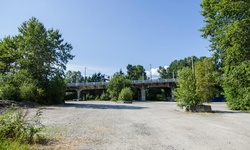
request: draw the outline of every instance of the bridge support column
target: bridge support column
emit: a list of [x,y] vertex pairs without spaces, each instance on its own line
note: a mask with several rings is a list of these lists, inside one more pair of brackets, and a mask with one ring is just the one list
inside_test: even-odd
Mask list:
[[174,101],[174,89],[175,88],[171,87],[171,101],[175,102]]
[[80,100],[80,98],[81,90],[77,90],[77,99]]
[[146,95],[145,88],[143,86],[141,89],[141,101],[146,101]]

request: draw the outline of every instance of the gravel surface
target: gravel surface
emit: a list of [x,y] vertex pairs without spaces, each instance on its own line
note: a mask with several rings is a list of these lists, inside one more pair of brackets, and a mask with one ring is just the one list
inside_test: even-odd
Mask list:
[[62,106],[44,107],[41,121],[47,127],[46,131],[55,141],[47,145],[43,145],[41,149],[51,148],[55,149],[98,150],[184,150],[233,150],[250,150],[250,113],[245,113],[227,110],[225,103],[217,103],[211,104],[215,113],[191,113],[179,111],[176,106],[176,103],[170,102],[133,102],[133,104],[121,104],[113,102],[93,101],[85,101],[83,102],[66,102],[66,105]]

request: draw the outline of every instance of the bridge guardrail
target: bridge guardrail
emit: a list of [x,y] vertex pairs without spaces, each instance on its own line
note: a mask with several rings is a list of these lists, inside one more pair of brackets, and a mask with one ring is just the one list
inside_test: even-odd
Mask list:
[[[174,78],[170,78],[172,79],[161,79],[145,80],[132,80],[132,82],[131,80],[132,84],[141,84],[146,83],[144,84],[153,83],[162,83],[171,82],[175,82],[178,80]],[[107,82],[89,82],[85,83],[70,83],[66,85],[70,87],[75,86],[95,86],[106,85],[109,83]]]

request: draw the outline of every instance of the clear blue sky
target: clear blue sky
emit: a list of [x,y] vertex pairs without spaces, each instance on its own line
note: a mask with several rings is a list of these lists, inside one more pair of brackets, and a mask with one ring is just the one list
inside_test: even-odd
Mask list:
[[10,35],[16,35],[18,32],[17,27],[32,17],[36,17],[44,24],[47,29],[50,28],[59,29],[65,41],[71,43],[73,46],[72,54],[76,57],[67,64],[69,70],[80,70],[84,76],[84,68],[87,67],[87,76],[99,71],[104,74],[111,75],[121,69],[125,72],[127,64],[138,65],[143,65],[146,70],[150,70],[150,63],[154,69],[160,66],[168,66],[172,61],[193,55],[198,56],[210,56],[208,49],[209,42],[202,38],[201,34],[198,30],[204,25],[203,18],[200,14],[201,9],[199,5],[202,0],[39,0],[2,0],[0,3],[0,38]]

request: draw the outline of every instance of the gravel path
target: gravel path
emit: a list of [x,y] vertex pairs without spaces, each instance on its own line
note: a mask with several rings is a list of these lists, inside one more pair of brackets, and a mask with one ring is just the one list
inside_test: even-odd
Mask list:
[[[47,107],[43,108],[42,123],[47,126],[47,131],[53,138],[57,139],[53,145],[53,149],[98,150],[184,150],[202,149],[205,150],[250,150],[250,113],[243,113],[235,111],[229,111],[224,103],[220,103],[212,104],[212,108],[217,113],[189,113],[178,111],[175,103],[167,102],[135,102],[132,104],[122,104],[111,102],[88,101],[82,102],[67,102],[65,106]],[[51,146],[43,146],[45,149]]]

